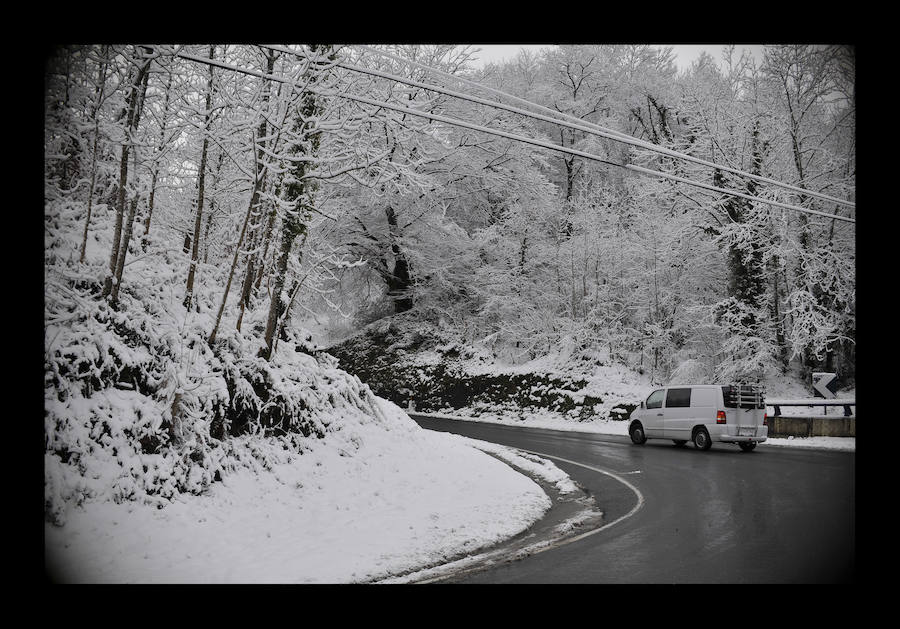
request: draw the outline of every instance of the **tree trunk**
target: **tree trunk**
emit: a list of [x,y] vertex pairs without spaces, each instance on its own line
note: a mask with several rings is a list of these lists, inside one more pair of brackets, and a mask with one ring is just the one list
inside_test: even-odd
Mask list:
[[172,80],[172,74],[170,71],[167,81],[163,111],[163,116],[161,124],[160,143],[157,149],[157,156],[155,156],[153,165],[151,187],[149,195],[148,212],[144,224],[144,236],[146,236],[149,232],[152,215],[154,207],[155,193],[159,170],[158,155],[165,149],[168,113]]
[[395,212],[391,206],[387,206],[385,210],[388,223],[391,243],[391,250],[394,257],[394,267],[392,273],[387,277],[388,295],[392,298],[394,303],[395,313],[402,313],[410,310],[413,305],[412,297],[408,295],[411,284],[408,262],[399,245],[400,234]]
[[[210,203],[210,210],[207,214],[206,228],[204,232],[203,243],[204,251],[203,260],[204,264],[208,263],[209,243],[209,234],[214,217],[216,213],[215,198],[211,196]],[[225,154],[224,150],[220,150],[215,173],[213,176],[213,189],[215,190],[218,185]]]
[[104,282],[102,297],[109,297],[112,291],[120,249],[120,243],[124,218],[128,171],[128,162],[130,147],[134,142],[133,134],[135,133],[138,123],[137,106],[139,99],[138,92],[144,81],[144,76],[148,71],[151,62],[148,58],[140,67],[132,84],[128,100],[126,119],[126,139],[122,147],[116,208],[116,217],[108,273]]
[[[124,224],[124,232],[123,241],[120,247],[116,265],[115,280],[110,295],[110,303],[113,305],[117,304],[122,280],[125,262],[132,233],[134,220],[140,197],[139,191],[133,198],[127,218]],[[140,119],[149,78],[149,71],[144,76],[142,84],[142,88],[139,94],[139,101],[135,117],[136,121]],[[138,155],[138,151],[136,147],[132,154],[134,161],[135,172],[137,171]]]
[[287,308],[288,300],[284,290],[286,282],[290,253],[297,236],[302,234],[305,240],[306,230],[306,225],[296,220],[286,219],[282,235],[281,245],[275,268],[273,289],[265,333],[265,339],[266,347],[263,351],[263,356],[267,360],[271,358],[278,323],[282,318]]
[[125,227],[123,241],[120,253],[118,257],[114,283],[110,295],[110,303],[114,305],[118,302],[119,291],[121,284],[125,261],[133,229],[134,218],[141,194],[137,194],[132,201]]
[[[253,191],[251,197],[251,206],[255,215],[262,219],[262,211],[259,202],[268,169],[265,160],[265,138],[267,134],[267,125],[266,116],[262,114],[255,139],[255,178]],[[242,286],[240,300],[240,312],[236,326],[239,331],[245,310],[248,307],[253,287],[257,257],[258,242],[261,238],[262,224],[257,219],[251,230],[251,235],[249,239],[253,245],[250,249],[245,276]],[[274,51],[267,50],[266,74],[273,74],[276,57]],[[269,101],[270,95],[270,85],[267,81],[264,87],[261,110],[263,112]]]
[[[202,218],[205,188],[205,176],[209,138],[209,129],[211,114],[211,104],[213,85],[213,66],[210,66],[208,85],[205,102],[204,135],[202,146],[198,177],[198,194],[192,246],[191,261],[188,274],[185,297],[183,303],[185,307],[189,309],[193,299],[194,283],[196,267],[199,262],[199,242]],[[211,45],[209,51],[209,58],[214,59],[215,47]]]
[[[265,346],[259,354],[267,360],[271,360],[279,322],[287,310],[288,300],[284,290],[286,284],[290,253],[296,238],[302,235],[305,240],[313,195],[316,189],[315,180],[305,179],[309,168],[314,168],[313,161],[299,160],[292,166],[285,187],[285,197],[292,205],[292,211],[286,213],[282,220],[282,234],[280,251],[276,263],[273,281],[273,288],[265,335]],[[315,128],[322,110],[314,91],[308,90],[302,95],[297,110],[297,116],[292,127],[293,136],[289,142],[288,153],[294,157],[315,158],[318,153],[320,138]],[[333,60],[334,56],[329,46],[310,45],[310,50],[314,53],[323,52]],[[316,70],[310,67],[309,84],[314,85],[317,79]]]
[[[274,208],[269,212],[269,217],[263,237],[263,250],[260,259],[253,288],[253,292],[258,292],[264,272],[268,255],[269,248],[271,244],[272,237],[272,233],[277,213]],[[280,192],[280,182],[273,195],[278,199]]]
[[144,236],[146,237],[149,232],[152,215],[155,203],[155,194],[158,178],[158,172],[155,167],[151,177],[151,183],[148,204],[148,211],[144,223]]
[[779,302],[780,304],[780,296],[778,288],[778,269],[772,274],[773,289],[772,308],[773,324],[775,327],[775,333],[779,363],[785,371],[788,367],[787,350],[784,325],[781,320]]
[[83,264],[85,257],[86,247],[92,210],[92,204],[96,182],[96,173],[97,153],[99,137],[99,111],[104,92],[107,63],[107,58],[108,44],[102,47],[103,60],[98,71],[98,85],[96,89],[96,101],[93,107],[92,113],[94,120],[94,136],[92,149],[91,178],[87,206],[87,210],[85,224],[83,232],[82,244],[80,250],[79,262]]
[[253,206],[251,201],[246,214],[238,240],[235,246],[233,258],[226,285],[217,315],[213,329],[208,340],[208,344],[212,347],[215,341],[217,332],[226,303],[230,289],[240,252],[241,247],[247,228]]
[[203,263],[208,264],[209,240],[209,236],[213,215],[215,208],[214,201],[210,200],[210,211],[207,215],[206,227],[204,231],[204,239],[203,237],[204,246]]
[[256,265],[256,252],[258,244],[257,242],[260,237],[261,227],[258,219],[260,215],[258,206],[259,192],[260,194],[259,181],[258,179],[251,194],[250,209],[251,213],[254,218],[249,237],[248,256],[247,265],[245,271],[239,299],[240,312],[236,324],[236,329],[240,331],[244,314],[246,309],[250,304],[250,298],[252,290],[252,281]]
[[[256,273],[257,266],[259,266],[259,272],[262,273],[262,264],[257,265],[259,247],[263,238],[262,231],[262,214],[259,201],[262,191],[263,182],[261,178],[265,173],[259,173],[251,195],[250,208],[251,214],[250,231],[248,236],[247,257],[247,262],[241,287],[239,299],[240,312],[236,324],[236,329],[240,332],[243,317],[246,309],[250,306],[250,300],[253,295],[253,279]],[[275,211],[273,208],[270,223],[274,220]]]

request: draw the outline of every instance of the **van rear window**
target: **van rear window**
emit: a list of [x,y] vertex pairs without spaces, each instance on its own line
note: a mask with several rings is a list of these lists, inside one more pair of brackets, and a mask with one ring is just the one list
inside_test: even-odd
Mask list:
[[666,401],[666,408],[681,407],[689,407],[691,398],[691,388],[672,388],[667,390]]

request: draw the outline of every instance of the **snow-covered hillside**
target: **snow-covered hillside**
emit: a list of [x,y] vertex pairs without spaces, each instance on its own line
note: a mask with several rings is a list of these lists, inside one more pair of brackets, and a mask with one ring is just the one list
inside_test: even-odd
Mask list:
[[[111,231],[110,211],[98,206],[85,264],[76,262],[81,207],[50,203],[46,213],[45,457],[44,462],[47,567],[51,577],[66,581],[109,582],[335,582],[366,580],[419,567],[502,540],[524,530],[549,508],[549,499],[535,482],[457,437],[423,431],[396,405],[377,397],[357,378],[337,368],[333,357],[309,350],[297,333],[280,342],[273,361],[257,358],[259,311],[249,311],[241,334],[234,329],[234,312],[227,317],[214,347],[206,342],[221,285],[221,268],[199,265],[196,309],[181,305],[188,255],[168,247],[171,235],[134,243],[118,308],[112,308],[98,295]],[[403,527],[385,530],[385,523],[399,523]]]

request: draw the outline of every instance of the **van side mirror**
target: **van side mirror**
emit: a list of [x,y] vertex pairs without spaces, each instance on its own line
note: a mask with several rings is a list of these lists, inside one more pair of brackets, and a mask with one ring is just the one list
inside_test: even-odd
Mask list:
[[640,403],[640,408],[643,409],[645,408],[645,403],[646,402],[642,401]]

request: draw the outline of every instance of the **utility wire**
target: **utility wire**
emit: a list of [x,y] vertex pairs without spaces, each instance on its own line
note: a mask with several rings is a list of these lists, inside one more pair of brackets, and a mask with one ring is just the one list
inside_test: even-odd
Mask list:
[[[821,216],[832,219],[855,223],[855,219],[809,209],[762,198],[727,189],[630,164],[623,164],[611,161],[590,153],[558,145],[538,139],[521,136],[444,116],[351,94],[326,92],[306,87],[321,95],[337,97],[416,116],[497,136],[556,151],[578,156],[612,166],[616,166],[636,172],[687,184],[720,193],[808,214]],[[229,65],[221,62],[177,51],[172,54],[190,61],[210,65],[237,72],[298,87],[297,83],[291,80],[257,71]]]
[[[745,176],[822,199],[855,207],[855,203],[833,198],[825,195],[786,184],[686,155],[652,144],[637,139],[622,133],[600,127],[565,114],[561,115],[577,120],[576,124],[525,111],[502,103],[455,91],[436,85],[423,83],[418,81],[341,61],[337,65],[349,70],[395,81],[401,83],[483,105],[496,108],[570,128],[577,129],[594,135],[663,153],[675,157],[692,161]],[[537,104],[453,75],[410,60],[405,60],[390,53],[382,53],[399,61],[408,61],[417,66],[478,87],[501,94],[538,108],[544,109],[553,114],[560,114]],[[724,189],[670,175],[668,178],[684,183],[696,184],[707,189],[720,191]],[[260,46],[300,57],[302,53],[282,46],[268,45]],[[629,168],[647,174],[659,175],[659,172],[635,166]],[[749,199],[758,198],[730,191],[728,192]],[[605,164],[626,167],[626,165],[606,161]],[[842,218],[833,214],[819,213],[824,216]],[[380,52],[367,46],[359,46],[365,49]],[[796,207],[783,205],[781,207]]]
[[[760,182],[784,188],[800,194],[830,202],[855,208],[855,202],[837,198],[821,193],[711,162],[638,139],[618,131],[601,126],[507,93],[495,88],[448,73],[433,67],[364,45],[356,45],[354,47],[418,67],[446,79],[450,79],[512,100],[516,102],[551,114],[552,119],[511,107],[495,101],[487,101],[480,99],[474,101],[523,115],[580,130],[589,133],[687,161],[728,172]],[[476,98],[454,92],[444,91],[440,88],[411,81],[402,77],[391,76],[394,80],[469,100]],[[377,71],[356,67],[341,62],[342,66],[355,71],[373,74]],[[576,126],[563,122],[560,117],[574,121]],[[278,48],[284,52],[298,53],[285,48]]]

